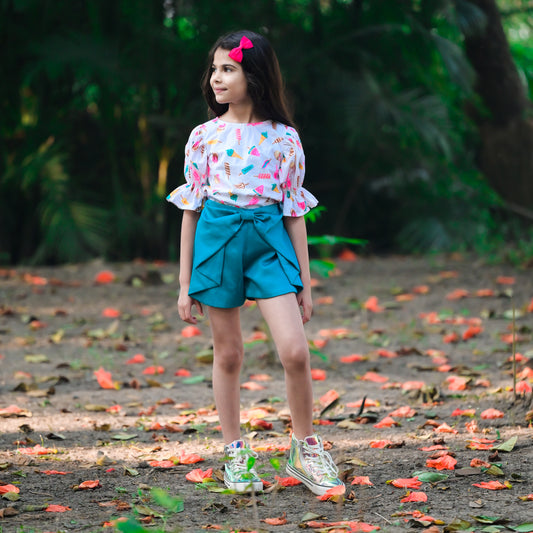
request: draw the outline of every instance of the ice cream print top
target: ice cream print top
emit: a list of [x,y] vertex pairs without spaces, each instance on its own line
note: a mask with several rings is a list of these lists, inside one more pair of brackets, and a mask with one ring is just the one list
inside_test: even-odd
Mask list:
[[317,205],[318,201],[311,193],[302,187],[305,171],[305,157],[297,131],[293,128],[269,120],[255,123],[232,123],[216,118],[198,126],[192,131],[185,148],[185,184],[177,188],[168,195],[167,200],[182,209],[200,210],[206,197],[224,204],[246,208],[259,207],[281,202],[284,216],[301,216]]

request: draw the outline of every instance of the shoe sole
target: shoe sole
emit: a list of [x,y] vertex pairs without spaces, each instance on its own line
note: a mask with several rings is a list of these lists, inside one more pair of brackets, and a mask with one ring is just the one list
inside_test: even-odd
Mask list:
[[239,493],[262,492],[263,490],[263,483],[260,481],[238,482],[231,482],[225,478],[224,483],[229,489]]
[[329,489],[333,488],[333,486],[327,486],[319,485],[313,482],[306,477],[301,474],[302,473],[295,469],[290,465],[288,463],[286,466],[286,472],[292,477],[300,481],[314,494],[318,496],[324,495]]

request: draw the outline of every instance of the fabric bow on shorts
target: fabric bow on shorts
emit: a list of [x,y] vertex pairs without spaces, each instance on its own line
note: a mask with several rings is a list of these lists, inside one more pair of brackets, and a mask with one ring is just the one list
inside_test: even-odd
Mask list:
[[299,292],[302,288],[299,265],[292,243],[283,223],[283,214],[279,204],[249,209],[230,206],[211,200],[207,200],[198,222],[195,236],[193,269],[189,291],[189,295],[208,306],[226,308],[240,307],[247,298],[269,298],[283,294]]

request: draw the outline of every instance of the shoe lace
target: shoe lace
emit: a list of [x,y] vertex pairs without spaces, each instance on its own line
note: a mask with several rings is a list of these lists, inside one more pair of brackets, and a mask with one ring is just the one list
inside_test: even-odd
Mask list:
[[226,450],[227,456],[231,458],[231,467],[236,473],[243,474],[249,473],[251,474],[255,474],[255,470],[253,467],[249,469],[248,464],[250,457],[257,458],[258,454],[248,448],[230,448]]
[[324,475],[333,478],[337,477],[338,473],[338,469],[333,460],[328,452],[324,450],[321,442],[314,444],[310,444],[305,441],[303,441],[302,451],[308,466],[314,473]]

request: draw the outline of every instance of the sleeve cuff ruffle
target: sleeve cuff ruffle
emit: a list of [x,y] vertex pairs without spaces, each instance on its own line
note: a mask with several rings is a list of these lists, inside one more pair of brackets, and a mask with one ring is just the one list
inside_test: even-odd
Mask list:
[[186,183],[175,189],[167,196],[166,200],[181,209],[198,211],[202,208],[205,198],[205,192],[202,187],[201,189],[194,187],[190,184]]
[[318,205],[318,201],[315,196],[302,186],[296,192],[290,191],[290,197],[289,195],[289,191],[285,192],[283,200],[283,216],[299,217],[304,215],[310,211],[310,210]]

